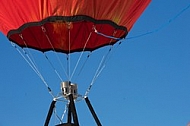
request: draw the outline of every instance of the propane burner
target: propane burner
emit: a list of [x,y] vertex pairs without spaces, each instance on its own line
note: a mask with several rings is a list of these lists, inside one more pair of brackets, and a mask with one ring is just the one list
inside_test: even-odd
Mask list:
[[61,82],[61,87],[62,95],[63,95],[65,99],[69,100],[69,95],[72,94],[73,95],[73,99],[76,100],[78,96],[78,88],[77,84],[72,83],[68,81],[64,81],[66,82]]

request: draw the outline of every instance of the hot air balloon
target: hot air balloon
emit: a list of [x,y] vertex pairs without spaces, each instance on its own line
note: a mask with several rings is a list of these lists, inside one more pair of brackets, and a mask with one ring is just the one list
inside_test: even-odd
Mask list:
[[[58,126],[64,126],[79,125],[75,106],[75,102],[79,99],[85,99],[86,102],[98,126],[102,126],[88,98],[88,94],[94,82],[101,72],[105,62],[105,57],[102,59],[100,64],[91,83],[84,96],[83,95],[79,95],[77,82],[73,82],[73,77],[75,72],[79,65],[78,65],[81,58],[84,53],[88,52],[87,59],[90,55],[94,51],[108,47],[111,47],[122,40],[125,39],[128,33],[136,21],[140,16],[150,2],[150,0],[26,0],[28,1],[20,0],[0,0],[0,30],[10,41],[13,46],[18,50],[21,55],[40,78],[48,89],[49,93],[53,96],[53,99],[46,119],[45,126],[49,124],[50,119],[56,103],[61,98],[68,102],[68,118],[66,123],[61,122]],[[54,66],[45,53],[51,52],[56,53],[56,58],[63,54],[66,58],[66,66],[64,70],[65,76],[60,75],[56,69],[55,72],[61,80],[61,91],[58,96],[53,95],[52,91],[36,66],[36,65],[27,50],[36,50],[43,53],[54,70]],[[71,63],[70,65],[71,55],[80,53],[78,60],[77,59],[72,73],[71,70]],[[79,71],[80,74],[87,61],[85,60]],[[59,57],[57,61],[62,62]],[[25,50],[22,52],[19,50]]]

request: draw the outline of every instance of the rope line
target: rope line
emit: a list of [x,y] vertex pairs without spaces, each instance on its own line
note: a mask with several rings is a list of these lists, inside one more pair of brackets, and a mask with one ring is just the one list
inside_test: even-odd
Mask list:
[[166,27],[180,16],[186,11],[190,8],[190,4],[188,5],[184,8],[178,13],[174,16],[171,18],[166,22],[161,25],[160,24],[160,28],[159,26],[158,28],[148,32],[134,36],[126,38],[127,40],[139,38],[144,36],[152,34],[160,31],[164,28]]
[[94,26],[94,32],[98,34],[99,35],[103,36],[107,38],[118,40],[121,40],[121,38],[119,38],[112,36],[107,35],[97,31],[97,30]]

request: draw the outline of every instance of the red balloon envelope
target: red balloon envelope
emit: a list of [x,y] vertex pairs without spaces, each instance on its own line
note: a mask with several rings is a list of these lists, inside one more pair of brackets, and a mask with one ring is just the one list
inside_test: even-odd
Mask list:
[[66,53],[70,53],[78,51],[92,51],[100,47],[107,45],[111,45],[115,43],[120,39],[124,38],[130,30],[135,22],[150,2],[150,0],[13,0],[0,0],[0,29],[8,38],[11,41],[22,47],[32,48],[43,52],[49,50],[61,52]]

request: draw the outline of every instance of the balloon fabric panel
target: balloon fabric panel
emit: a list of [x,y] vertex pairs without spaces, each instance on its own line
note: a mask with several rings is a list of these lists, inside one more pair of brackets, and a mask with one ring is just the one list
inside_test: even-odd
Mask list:
[[[22,47],[32,48],[43,52],[51,50],[65,53],[69,53],[79,51],[92,51],[103,46],[115,44],[119,40],[111,38],[112,37],[118,38],[124,38],[130,30],[138,18],[150,2],[150,0],[58,0],[54,1],[46,0],[30,0],[26,1],[22,0],[0,0],[0,30],[12,41]],[[100,33],[110,37],[109,38],[96,33]]]

